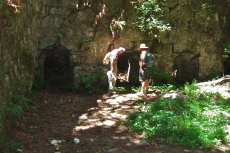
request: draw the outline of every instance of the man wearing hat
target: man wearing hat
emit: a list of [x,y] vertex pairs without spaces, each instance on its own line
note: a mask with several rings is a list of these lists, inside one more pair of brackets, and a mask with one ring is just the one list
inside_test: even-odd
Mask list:
[[143,82],[141,84],[141,89],[140,94],[147,94],[149,86],[149,68],[146,64],[145,61],[146,63],[146,56],[148,52],[145,50],[149,47],[146,46],[146,44],[141,44],[139,50],[141,51],[139,63],[140,68],[139,73],[139,81]]

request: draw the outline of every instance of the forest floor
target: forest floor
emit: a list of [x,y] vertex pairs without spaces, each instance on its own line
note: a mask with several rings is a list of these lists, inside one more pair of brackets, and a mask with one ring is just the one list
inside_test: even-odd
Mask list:
[[[121,92],[118,94],[111,95],[107,94],[101,95],[88,95],[73,93],[62,92],[58,91],[52,92],[44,92],[39,93],[40,97],[33,102],[31,111],[25,115],[25,120],[18,123],[17,127],[13,134],[16,140],[22,144],[21,152],[26,153],[202,153],[219,152],[215,151],[198,149],[193,149],[175,144],[162,143],[158,138],[146,138],[139,135],[128,128],[126,124],[121,121],[126,118],[129,113],[138,109],[138,104],[143,103],[147,100],[155,101],[158,97],[155,91],[150,92],[147,96],[140,96],[135,93]],[[78,138],[79,143],[74,143],[74,138]],[[56,141],[59,146],[52,145]],[[120,125],[116,123],[120,121]]]

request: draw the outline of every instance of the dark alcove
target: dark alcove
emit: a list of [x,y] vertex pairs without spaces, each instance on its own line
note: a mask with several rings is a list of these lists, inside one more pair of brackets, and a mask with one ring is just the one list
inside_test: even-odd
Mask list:
[[224,71],[224,75],[230,75],[230,57],[228,57],[224,63],[223,61]]
[[[120,72],[121,73],[128,74],[128,83],[134,85],[138,83],[139,83],[138,75],[139,69],[139,53],[135,51],[127,49],[123,54],[119,55],[117,67],[118,67],[118,76]],[[123,82],[120,80],[118,80],[118,82]],[[126,80],[125,82],[127,82]]]
[[198,79],[199,75],[199,62],[198,57],[200,57],[200,54],[194,54],[193,52],[189,51],[183,51],[177,56],[174,62],[173,68],[173,72],[175,80],[179,83],[191,82],[195,79]]
[[73,67],[71,63],[71,51],[61,46],[50,46],[42,51],[42,52],[39,59],[39,66],[42,76],[41,78],[44,88],[68,88],[72,88],[73,84]]

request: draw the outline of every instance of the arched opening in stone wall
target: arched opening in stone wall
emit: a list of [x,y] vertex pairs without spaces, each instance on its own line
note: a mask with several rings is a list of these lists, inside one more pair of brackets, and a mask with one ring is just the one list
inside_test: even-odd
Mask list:
[[41,74],[40,79],[42,83],[44,88],[48,88],[63,89],[72,88],[73,84],[73,69],[71,57],[71,51],[67,49],[62,46],[58,46],[54,45],[46,48],[42,51],[39,57],[38,64]]
[[224,63],[223,61],[224,71],[224,75],[230,75],[230,57],[228,57]]
[[[139,75],[139,53],[132,50],[130,50],[126,49],[126,50],[123,54],[119,55],[117,67],[118,67],[118,76],[119,74],[119,73],[128,74],[128,79],[128,83],[134,85],[140,82],[139,81],[138,77]],[[123,83],[123,81],[121,80],[118,80],[118,85],[121,83],[119,82]],[[127,81],[124,81],[125,82],[127,82]]]
[[199,62],[198,57],[200,57],[200,54],[194,54],[193,52],[189,51],[184,51],[180,53],[175,59],[173,67],[173,75],[175,79],[178,83],[192,82],[194,79],[198,79],[199,75]]

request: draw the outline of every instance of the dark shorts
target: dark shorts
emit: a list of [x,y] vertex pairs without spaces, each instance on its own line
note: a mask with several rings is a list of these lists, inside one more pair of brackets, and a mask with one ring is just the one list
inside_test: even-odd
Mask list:
[[139,69],[139,81],[146,81],[144,80],[149,79],[149,68],[148,68],[145,66],[143,66],[143,67]]

